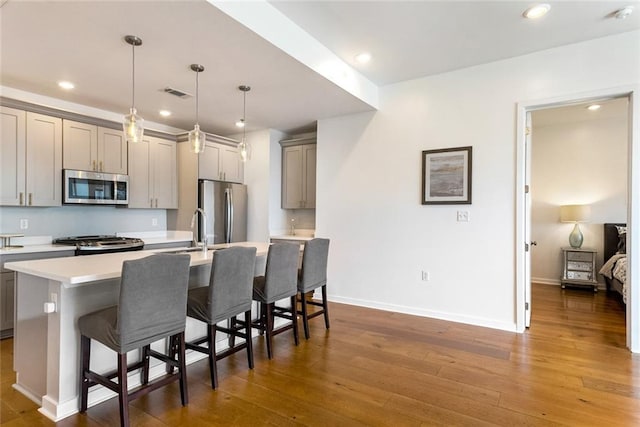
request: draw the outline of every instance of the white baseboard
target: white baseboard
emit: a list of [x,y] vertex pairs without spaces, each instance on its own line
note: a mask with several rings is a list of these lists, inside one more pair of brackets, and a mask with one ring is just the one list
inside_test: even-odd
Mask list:
[[392,304],[381,303],[373,301],[330,295],[328,297],[329,301],[370,308],[431,318],[484,327],[512,332],[517,332],[515,323],[500,322],[489,319],[450,313],[441,312],[410,307]]

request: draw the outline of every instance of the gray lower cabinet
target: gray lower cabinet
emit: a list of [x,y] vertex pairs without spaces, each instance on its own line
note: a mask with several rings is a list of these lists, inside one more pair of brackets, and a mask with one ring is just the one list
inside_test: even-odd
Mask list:
[[24,254],[18,254],[0,255],[0,339],[13,336],[14,321],[15,293],[15,276],[13,271],[4,268],[5,262],[12,262],[41,259],[74,256],[74,250],[66,251],[43,252]]
[[0,273],[0,307],[1,311],[0,316],[0,338],[5,338],[12,335],[14,323],[14,292],[15,286],[14,277],[14,273],[10,272]]

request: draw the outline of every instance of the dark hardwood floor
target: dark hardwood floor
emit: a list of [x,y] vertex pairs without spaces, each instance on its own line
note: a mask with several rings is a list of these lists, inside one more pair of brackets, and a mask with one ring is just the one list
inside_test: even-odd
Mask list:
[[[274,360],[267,360],[263,338],[255,338],[256,364],[254,371],[247,370],[243,351],[218,363],[220,380],[219,391],[210,390],[207,362],[203,360],[188,367],[190,403],[187,407],[181,407],[177,382],[131,403],[131,420],[133,426],[201,426],[310,425],[333,426],[369,425],[392,426],[449,425],[502,425],[640,426],[640,355],[633,355],[625,347],[624,306],[619,300],[606,294],[534,284],[532,327],[523,335],[443,321],[331,303],[332,330],[325,331],[321,318],[311,321],[311,339],[295,347],[289,333],[278,335],[274,341]],[[55,425],[39,414],[35,405],[10,387],[15,380],[12,368],[12,339],[1,341],[1,406],[0,423],[2,427]],[[58,426],[118,426],[117,400],[111,400],[90,409],[86,415],[76,415],[59,422]]]

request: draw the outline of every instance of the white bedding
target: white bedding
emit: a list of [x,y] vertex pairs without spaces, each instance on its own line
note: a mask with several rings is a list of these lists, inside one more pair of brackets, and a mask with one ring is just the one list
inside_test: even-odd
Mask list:
[[623,300],[626,304],[627,300],[626,279],[627,261],[626,254],[616,254],[609,259],[603,266],[600,270],[599,273],[606,277],[610,279],[614,278],[618,280],[622,283],[622,292]]

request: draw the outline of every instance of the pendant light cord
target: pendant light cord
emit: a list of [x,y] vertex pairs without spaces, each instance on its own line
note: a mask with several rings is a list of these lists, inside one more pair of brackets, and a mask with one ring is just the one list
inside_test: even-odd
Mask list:
[[243,91],[243,124],[244,122],[243,131],[243,140],[246,139],[246,91]]
[[199,124],[199,71],[196,71],[196,124]]
[[133,64],[132,69],[132,108],[135,108],[135,44],[136,43],[132,44],[132,55],[133,61],[132,59]]

